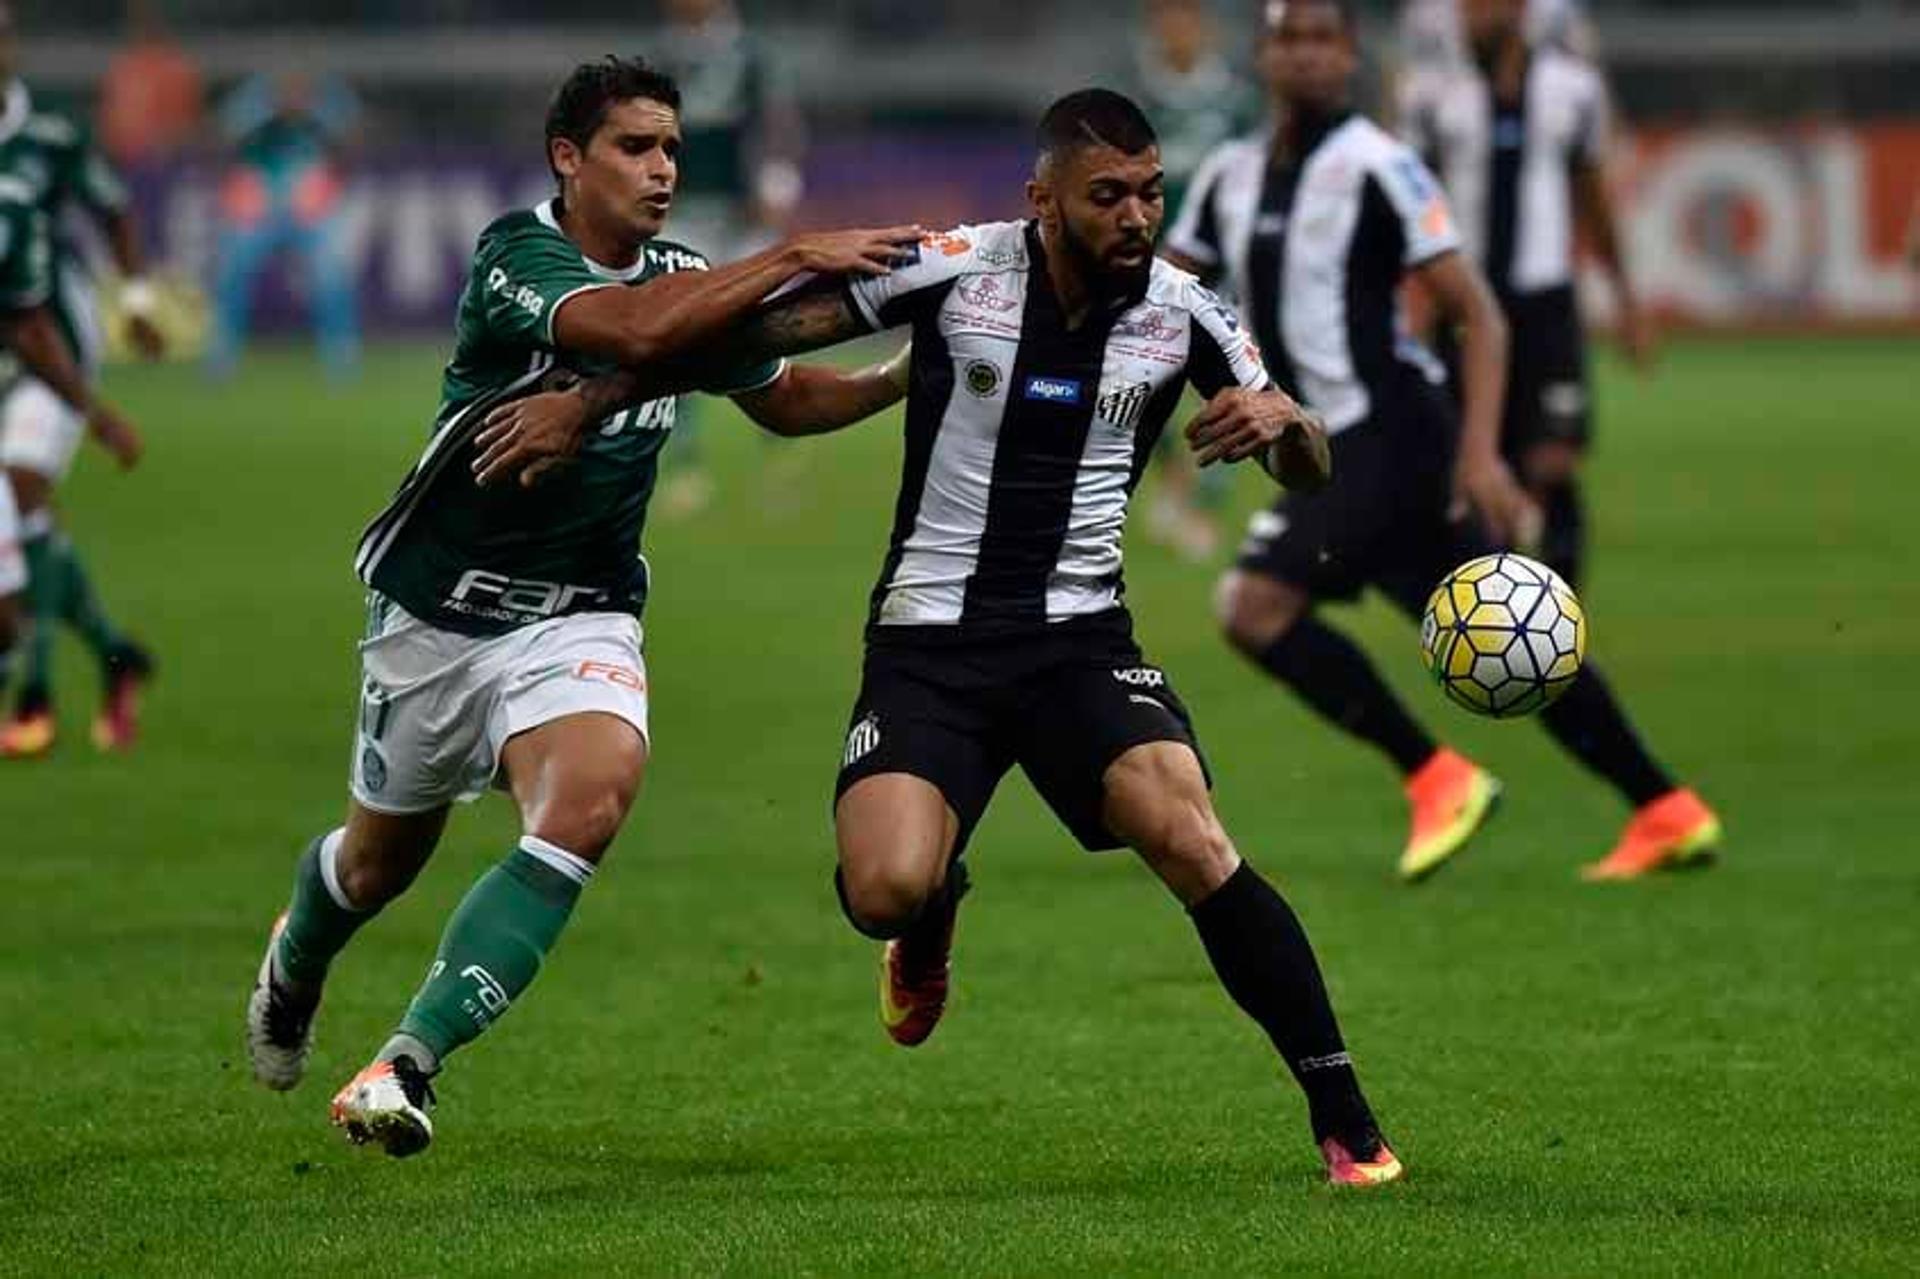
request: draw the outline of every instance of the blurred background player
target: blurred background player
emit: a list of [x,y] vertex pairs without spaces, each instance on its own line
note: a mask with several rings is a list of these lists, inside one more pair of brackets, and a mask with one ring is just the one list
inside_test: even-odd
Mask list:
[[1590,245],[1611,281],[1623,347],[1642,372],[1652,367],[1653,336],[1628,272],[1606,177],[1610,107],[1599,71],[1560,47],[1556,24],[1536,24],[1542,34],[1529,36],[1528,0],[1457,0],[1468,57],[1418,68],[1402,82],[1399,105],[1403,136],[1438,171],[1460,221],[1463,241],[1494,288],[1512,333],[1501,449],[1546,515],[1539,555],[1573,585],[1581,585],[1586,530],[1577,474],[1590,438],[1590,379],[1576,283],[1578,243]]
[[[13,490],[29,577],[27,611],[30,621],[20,684],[12,716],[0,730],[0,759],[44,755],[55,743],[53,660],[57,630],[72,627],[101,665],[104,696],[92,735],[103,751],[129,748],[137,735],[139,691],[153,669],[149,655],[115,626],[103,608],[76,547],[57,524],[52,495],[69,471],[90,423],[72,398],[15,366],[0,399],[0,459]],[[82,126],[64,115],[41,110],[18,74],[17,34],[11,5],[0,5],[0,181],[37,208],[48,226],[51,273],[47,308],[80,375],[90,383],[97,374],[102,338],[91,270],[75,234],[77,222],[90,222],[103,234],[122,282],[121,303],[135,350],[151,358],[164,352],[164,340],[152,320],[155,292],[145,277],[144,253],[123,183]],[[123,466],[131,466],[141,452],[138,434],[121,422],[99,438]]]
[[[1146,0],[1144,33],[1135,50],[1134,96],[1153,122],[1161,140],[1161,157],[1166,176],[1166,209],[1176,213],[1201,162],[1216,146],[1257,126],[1264,109],[1257,88],[1239,73],[1221,50],[1216,21],[1207,0]],[[1176,446],[1171,436],[1162,436],[1156,452],[1161,487],[1148,510],[1148,534],[1195,560],[1211,559],[1219,544],[1218,516],[1230,478],[1224,470],[1197,471],[1188,452]]]
[[[1458,852],[1489,815],[1501,789],[1491,774],[1426,734],[1354,642],[1316,617],[1317,602],[1354,598],[1371,586],[1416,618],[1435,584],[1453,566],[1487,549],[1482,535],[1455,505],[1471,503],[1496,543],[1531,540],[1540,517],[1498,451],[1507,328],[1483,278],[1465,254],[1445,198],[1418,157],[1352,109],[1352,83],[1359,64],[1358,27],[1346,0],[1289,0],[1268,5],[1261,61],[1278,109],[1275,135],[1233,142],[1208,159],[1169,246],[1175,257],[1229,276],[1275,378],[1326,419],[1334,453],[1334,480],[1323,493],[1289,494],[1254,519],[1237,566],[1220,583],[1220,619],[1230,644],[1326,718],[1390,756],[1402,773],[1412,822],[1398,870],[1409,882],[1425,878]],[[1692,791],[1679,786],[1648,753],[1592,663],[1541,719],[1558,743],[1625,797],[1636,813],[1610,855],[1586,870],[1590,878],[1621,879],[1704,858],[1720,839],[1719,822]],[[1434,298],[1444,321],[1461,326],[1464,429],[1458,432],[1433,359],[1404,336],[1397,292],[1409,277]]]
[[[799,113],[780,85],[777,67],[768,48],[747,29],[731,0],[666,0],[667,23],[652,51],[655,61],[681,85],[685,145],[680,194],[676,198],[676,234],[716,263],[726,263],[766,245],[789,229],[804,189],[800,164],[805,134]],[[701,417],[707,408],[694,396],[682,408],[661,497],[662,514],[685,515],[703,509],[712,498],[713,485],[700,442]]]
[[124,168],[139,168],[169,159],[191,144],[201,126],[205,103],[203,78],[193,58],[168,30],[157,5],[149,0],[136,0],[128,5],[128,36],[126,44],[116,51],[102,79],[97,119],[101,143],[111,158]]
[[215,282],[216,321],[208,356],[209,371],[218,378],[231,375],[247,338],[254,291],[263,272],[281,255],[291,255],[300,264],[322,358],[330,376],[344,378],[356,371],[360,351],[355,282],[345,255],[342,160],[359,124],[359,104],[352,90],[339,78],[286,73],[252,76],[233,90],[221,107],[218,125],[234,159],[221,188],[218,263]]

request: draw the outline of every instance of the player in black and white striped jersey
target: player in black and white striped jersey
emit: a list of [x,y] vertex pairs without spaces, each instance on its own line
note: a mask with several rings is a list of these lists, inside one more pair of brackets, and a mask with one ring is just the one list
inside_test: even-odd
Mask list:
[[1585,537],[1577,471],[1590,437],[1590,394],[1583,326],[1576,294],[1576,240],[1591,244],[1612,285],[1623,346],[1643,372],[1652,363],[1653,337],[1627,269],[1604,172],[1612,113],[1605,85],[1597,68],[1552,43],[1530,37],[1528,0],[1457,0],[1467,58],[1417,69],[1404,80],[1400,95],[1401,133],[1437,169],[1461,223],[1466,249],[1484,268],[1514,333],[1501,447],[1547,515],[1541,556],[1576,586],[1581,578]]
[[[1416,618],[1436,583],[1455,565],[1500,545],[1530,545],[1538,534],[1538,512],[1499,453],[1506,327],[1490,289],[1461,246],[1447,202],[1418,156],[1350,108],[1360,49],[1352,0],[1273,0],[1266,12],[1261,54],[1282,123],[1272,136],[1228,144],[1207,163],[1170,239],[1169,251],[1227,275],[1282,385],[1326,417],[1336,479],[1324,493],[1288,494],[1254,519],[1237,565],[1220,584],[1221,621],[1229,643],[1335,724],[1386,753],[1401,773],[1412,822],[1398,869],[1409,882],[1426,878],[1459,852],[1491,813],[1501,788],[1489,772],[1428,735],[1351,640],[1320,619],[1317,606],[1375,589]],[[1567,694],[1540,717],[1558,742],[1637,810],[1615,850],[1586,871],[1592,878],[1621,880],[1687,861],[1719,837],[1716,816],[1650,755],[1592,662]],[[1463,333],[1463,425],[1457,433],[1433,360],[1405,334],[1398,300],[1403,279],[1417,280]]]
[[[1257,458],[1282,481],[1307,488],[1328,478],[1324,432],[1270,377],[1232,311],[1190,275],[1154,257],[1165,186],[1152,127],[1131,101],[1091,89],[1058,101],[1042,122],[1030,221],[969,226],[925,239],[912,259],[869,288],[806,290],[777,303],[725,348],[731,361],[751,351],[799,352],[879,329],[911,325],[913,340],[903,474],[888,554],[871,603],[863,679],[845,745],[836,799],[837,889],[850,922],[882,941],[882,1020],[897,1043],[915,1045],[931,1034],[945,1007],[953,926],[966,879],[960,855],[1002,776],[1017,764],[1085,848],[1133,847],[1187,909],[1226,991],[1266,1031],[1307,1096],[1313,1132],[1332,1182],[1367,1186],[1402,1174],[1363,1097],[1308,940],[1291,908],[1236,850],[1215,813],[1191,720],[1164,673],[1141,655],[1124,601],[1121,541],[1130,494],[1187,384],[1209,400],[1184,432],[1201,465]],[[635,388],[618,377],[503,409],[489,430],[538,436],[555,399],[631,398]]]

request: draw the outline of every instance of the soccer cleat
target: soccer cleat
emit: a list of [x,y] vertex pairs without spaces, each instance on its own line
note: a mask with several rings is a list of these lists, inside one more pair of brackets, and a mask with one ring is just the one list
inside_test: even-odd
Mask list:
[[26,759],[43,757],[52,751],[56,738],[56,722],[49,708],[19,714],[0,727],[0,759]]
[[1337,1136],[1329,1137],[1321,1143],[1321,1150],[1326,1166],[1328,1183],[1333,1185],[1366,1188],[1394,1182],[1404,1177],[1405,1169],[1377,1131],[1370,1128],[1349,1143]]
[[918,920],[913,935],[888,941],[883,949],[880,972],[880,1010],[883,1027],[895,1042],[904,1047],[914,1047],[928,1039],[944,1014],[951,973],[950,955],[959,902],[970,886],[964,863],[956,859],[949,870],[949,888],[939,912]]
[[1495,810],[1503,788],[1496,778],[1458,753],[1443,747],[1405,782],[1405,791],[1411,810],[1411,832],[1398,864],[1398,873],[1405,882],[1414,883],[1426,879],[1461,850]]
[[124,644],[109,655],[104,664],[106,691],[104,705],[92,724],[92,740],[97,749],[105,753],[116,753],[130,750],[138,740],[140,700],[142,692],[153,676],[152,658],[136,645]]
[[378,1061],[365,1068],[336,1095],[331,1104],[331,1123],[342,1128],[354,1145],[379,1144],[391,1157],[404,1158],[424,1151],[433,1138],[430,1112],[436,1101],[427,1075],[416,1066],[412,1058],[404,1055],[389,1061]]
[[276,979],[275,958],[279,941],[285,929],[287,917],[284,912],[275,920],[248,1004],[246,1037],[249,1057],[255,1078],[269,1089],[282,1092],[294,1088],[303,1078],[312,1042],[312,1025],[319,1001],[319,991],[305,992]]
[[1724,833],[1718,817],[1692,789],[1679,788],[1645,805],[1636,812],[1615,848],[1603,859],[1582,869],[1582,877],[1592,883],[1633,880],[1658,870],[1700,867],[1711,863],[1716,856]]

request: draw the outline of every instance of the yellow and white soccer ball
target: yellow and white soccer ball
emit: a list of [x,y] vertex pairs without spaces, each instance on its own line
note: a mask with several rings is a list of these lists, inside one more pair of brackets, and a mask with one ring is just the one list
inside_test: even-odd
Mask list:
[[1520,555],[1505,553],[1473,559],[1450,572],[1430,597],[1422,619],[1421,640],[1425,665],[1453,702],[1471,711],[1497,719],[1533,714],[1554,702],[1571,684],[1583,665],[1587,647],[1587,623],[1583,608],[1567,583],[1549,567]]

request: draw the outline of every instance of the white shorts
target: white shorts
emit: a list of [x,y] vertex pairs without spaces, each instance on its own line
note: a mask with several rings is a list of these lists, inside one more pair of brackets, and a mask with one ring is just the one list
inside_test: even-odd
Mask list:
[[23,376],[9,388],[0,404],[0,466],[30,471],[56,482],[66,477],[85,435],[85,422],[81,415],[39,380]]
[[648,693],[639,622],[629,614],[589,613],[558,618],[495,637],[470,637],[432,627],[380,596],[370,596],[372,624],[362,646],[362,701],[351,775],[352,797],[367,809],[390,814],[418,813],[477,798],[494,783],[504,745],[514,736],[571,714],[600,712],[617,716],[648,737]]
[[28,578],[17,506],[11,486],[4,475],[0,475],[0,599],[17,594],[26,586]]
[[[85,435],[85,419],[42,382],[21,370],[7,387],[0,402],[0,465],[33,472],[57,483],[68,474]],[[90,286],[77,281],[70,272],[61,275],[62,296],[78,330],[82,349],[73,355],[89,385],[95,380],[99,362],[99,339],[97,313]]]

